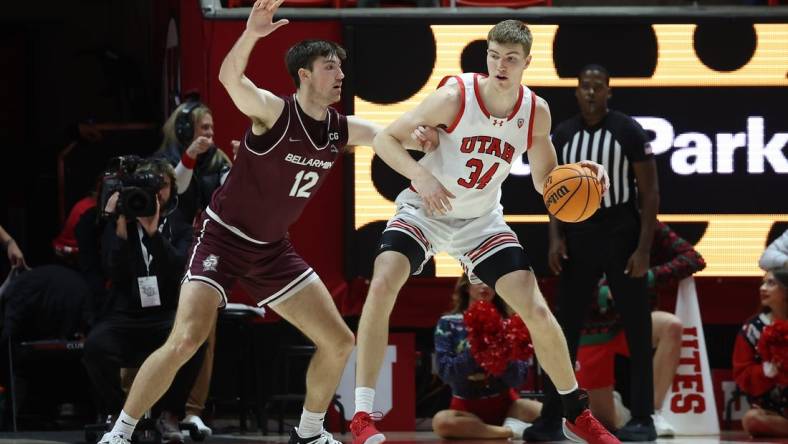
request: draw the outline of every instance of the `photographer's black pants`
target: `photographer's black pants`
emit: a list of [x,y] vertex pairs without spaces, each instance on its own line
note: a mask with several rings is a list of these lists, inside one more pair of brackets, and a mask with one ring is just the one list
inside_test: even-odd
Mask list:
[[[581,327],[585,322],[590,305],[597,294],[597,284],[604,274],[607,278],[616,308],[621,315],[631,356],[631,410],[634,418],[647,418],[653,413],[653,378],[650,304],[645,277],[632,278],[624,273],[628,259],[637,247],[640,229],[639,214],[629,205],[602,210],[586,222],[575,224],[565,224],[568,260],[564,262],[559,281],[556,317],[566,337],[573,365],[576,358]],[[545,378],[545,404],[542,412],[545,418],[554,418],[562,415],[560,398],[549,378]]]
[[[150,354],[164,344],[173,326],[174,312],[170,313],[160,313],[138,318],[125,315],[113,314],[99,322],[91,331],[85,343],[83,361],[96,393],[100,413],[115,415],[121,411],[126,396],[121,387],[120,368],[138,368]],[[188,395],[193,385],[202,362],[203,346],[178,372],[171,386],[156,405],[156,410],[166,410],[182,417]]]

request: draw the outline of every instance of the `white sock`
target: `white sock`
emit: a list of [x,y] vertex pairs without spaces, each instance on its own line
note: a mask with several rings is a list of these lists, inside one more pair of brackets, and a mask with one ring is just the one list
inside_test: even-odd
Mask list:
[[357,387],[355,390],[355,413],[362,412],[371,413],[373,408],[375,392],[374,388],[362,387]]
[[304,407],[297,430],[298,436],[302,438],[308,438],[316,436],[322,432],[324,419],[326,412],[315,413],[308,411]]
[[511,417],[507,417],[503,423],[503,427],[509,428],[512,432],[512,437],[515,439],[522,439],[524,430],[531,425],[531,423],[525,422],[517,418]]
[[114,435],[120,436],[126,440],[130,440],[134,430],[138,422],[138,419],[135,419],[129,416],[125,411],[121,411],[121,412],[110,433]]
[[561,395],[566,395],[571,393],[578,389],[579,387],[577,382],[575,382],[573,386],[573,387],[568,390],[563,391],[561,390],[557,390],[557,392]]

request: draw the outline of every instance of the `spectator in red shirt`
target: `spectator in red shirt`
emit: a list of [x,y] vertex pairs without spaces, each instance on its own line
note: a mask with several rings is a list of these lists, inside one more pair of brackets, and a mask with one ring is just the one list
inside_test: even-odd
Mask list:
[[58,257],[62,258],[68,263],[76,262],[76,256],[79,251],[75,230],[78,223],[83,214],[88,210],[96,206],[96,194],[92,193],[84,197],[74,204],[64,224],[63,228],[56,238],[52,242],[55,253]]

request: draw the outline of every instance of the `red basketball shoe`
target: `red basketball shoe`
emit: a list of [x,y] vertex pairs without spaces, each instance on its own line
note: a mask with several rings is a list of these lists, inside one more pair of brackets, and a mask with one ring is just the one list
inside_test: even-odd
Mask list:
[[357,412],[351,420],[350,427],[353,437],[352,444],[378,444],[384,442],[386,439],[384,435],[377,430],[373,422],[382,418],[381,414],[377,412],[371,414],[364,412]]
[[610,433],[591,413],[589,409],[585,409],[580,416],[577,417],[574,422],[564,419],[563,428],[565,436],[571,440],[577,442],[592,444],[620,444],[620,440]]

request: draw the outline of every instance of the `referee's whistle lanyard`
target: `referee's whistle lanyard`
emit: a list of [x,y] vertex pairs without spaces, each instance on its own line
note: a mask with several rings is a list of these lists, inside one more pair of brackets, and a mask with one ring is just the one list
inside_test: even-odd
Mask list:
[[138,232],[139,236],[141,251],[144,263],[146,267],[146,276],[150,276],[150,265],[152,261],[152,255],[148,251],[143,241],[145,234],[140,224],[137,223]]

